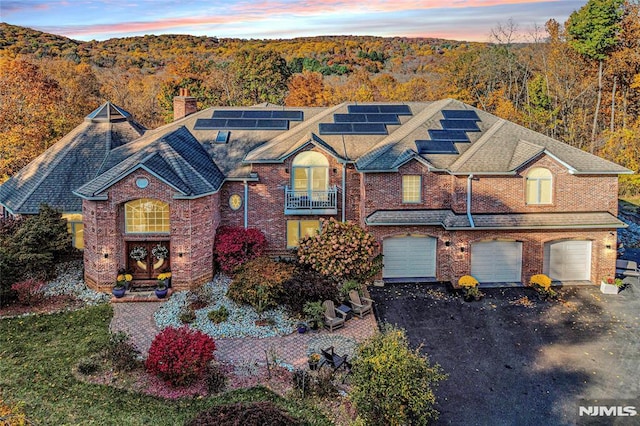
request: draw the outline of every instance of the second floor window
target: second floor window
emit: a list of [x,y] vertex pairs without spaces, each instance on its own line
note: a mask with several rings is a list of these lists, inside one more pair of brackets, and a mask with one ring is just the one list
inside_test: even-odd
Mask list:
[[317,152],[310,151],[306,151],[297,155],[293,161],[292,168],[293,189],[297,192],[327,191],[329,184],[328,172],[329,166],[329,162],[325,156]]
[[402,203],[421,203],[421,175],[402,175]]
[[552,174],[548,169],[542,168],[533,168],[528,173],[526,177],[526,203],[530,205],[552,204]]

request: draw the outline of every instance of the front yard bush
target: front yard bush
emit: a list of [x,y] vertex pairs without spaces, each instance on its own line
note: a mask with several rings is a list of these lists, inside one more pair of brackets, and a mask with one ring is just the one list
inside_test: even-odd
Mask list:
[[295,315],[304,315],[303,307],[308,302],[330,300],[336,300],[338,293],[338,289],[335,281],[329,277],[323,275],[307,267],[298,267],[292,277],[283,284],[283,290],[279,298],[279,303],[287,307],[290,312]]
[[437,418],[438,414],[434,407],[435,401],[434,389],[438,382],[446,378],[438,364],[432,366],[427,357],[422,355],[419,351],[410,349],[404,330],[386,326],[382,332],[359,345],[357,351],[357,357],[353,362],[351,373],[352,391],[350,397],[355,404],[359,415],[367,425],[425,425]]
[[111,333],[107,350],[107,355],[116,371],[130,371],[136,368],[139,364],[138,358],[140,353],[131,341],[130,337],[125,332]]
[[295,265],[287,263],[279,262],[274,261],[266,257],[260,257],[248,262],[238,269],[228,289],[227,296],[237,303],[251,305],[259,312],[276,306],[283,290],[283,284],[292,277],[295,269]]
[[262,255],[267,247],[267,241],[265,236],[260,230],[254,229],[246,229],[238,227],[220,227],[216,234],[214,246],[215,259],[216,263],[221,270],[228,274],[232,274],[240,266],[245,263]]
[[375,275],[381,270],[382,264],[381,256],[377,253],[379,249],[379,245],[374,237],[356,224],[349,222],[339,222],[332,218],[328,220],[321,220],[321,230],[319,234],[301,238],[297,254],[300,262],[307,265],[324,275],[332,277],[340,281],[351,279],[362,282],[366,281]]
[[29,306],[34,306],[44,299],[44,295],[43,290],[45,285],[44,281],[31,278],[29,279],[12,284],[11,289],[16,293],[18,300],[22,305]]
[[183,386],[191,384],[202,376],[206,370],[208,364],[213,358],[213,353],[216,347],[212,338],[202,332],[184,327],[179,328],[167,327],[155,337],[151,345],[146,363],[147,371],[158,376],[174,386]]
[[239,403],[216,406],[200,413],[192,420],[185,425],[190,426],[262,426],[266,425],[273,426],[294,426],[302,424],[298,420],[292,417],[285,411],[271,402],[265,401],[266,402],[243,403]]

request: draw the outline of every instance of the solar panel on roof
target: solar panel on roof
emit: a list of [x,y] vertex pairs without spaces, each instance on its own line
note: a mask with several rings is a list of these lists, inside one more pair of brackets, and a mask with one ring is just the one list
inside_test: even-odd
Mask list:
[[228,119],[226,125],[223,127],[230,129],[255,129],[257,120],[245,119]]
[[348,112],[351,113],[379,113],[380,111],[378,106],[376,105],[349,105],[348,108]]
[[443,129],[448,130],[456,130],[473,131],[475,132],[480,130],[475,120],[457,119],[446,119],[444,120],[440,120]]
[[243,111],[239,110],[215,110],[213,113],[213,118],[241,118],[243,114]]
[[288,111],[276,110],[215,110],[213,113],[213,118],[261,119],[276,119],[294,121],[303,121],[304,115],[303,111],[295,110]]
[[277,119],[284,119],[292,121],[303,121],[304,117],[303,111],[295,110],[289,111],[272,111],[272,118]]
[[387,130],[385,124],[381,123],[352,123],[353,130],[353,134],[387,134]]
[[452,141],[445,141],[423,140],[416,140],[415,143],[419,154],[457,154],[459,153],[457,149]]
[[287,130],[289,127],[289,122],[286,120],[265,119],[261,120],[257,120],[256,127],[257,130]]
[[226,125],[227,119],[214,118],[216,119],[197,119],[194,126],[194,130],[208,130],[224,128]]
[[442,113],[445,119],[452,119],[471,120],[475,120],[480,121],[480,120],[475,110],[442,110]]
[[350,134],[355,135],[387,135],[387,130],[385,125],[381,123],[320,123],[319,128],[320,134],[325,135],[333,135],[342,134],[346,135]]
[[372,123],[395,124],[400,124],[400,120],[396,114],[365,113],[352,113],[348,114],[334,114],[334,121],[337,123]]
[[408,105],[380,105],[379,108],[380,113],[390,113],[400,115],[412,115],[412,113]]
[[464,142],[469,142],[469,138],[465,132],[460,130],[428,130],[431,140],[436,141],[441,141]]

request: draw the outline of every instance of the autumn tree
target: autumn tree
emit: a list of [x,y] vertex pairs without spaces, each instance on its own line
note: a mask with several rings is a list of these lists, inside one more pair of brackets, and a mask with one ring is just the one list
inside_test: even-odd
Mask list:
[[288,94],[285,100],[286,106],[322,106],[326,105],[324,95],[324,83],[322,73],[305,71],[302,73],[293,75],[288,84]]
[[278,104],[282,104],[286,94],[289,71],[286,62],[279,54],[272,50],[253,48],[247,48],[238,52],[232,65],[237,84],[241,91],[241,104],[249,105],[267,102]]
[[566,24],[569,44],[574,50],[585,57],[598,63],[598,89],[591,135],[591,153],[595,148],[596,133],[598,126],[598,119],[602,96],[603,63],[617,43],[624,0],[589,0],[586,5],[571,14]]

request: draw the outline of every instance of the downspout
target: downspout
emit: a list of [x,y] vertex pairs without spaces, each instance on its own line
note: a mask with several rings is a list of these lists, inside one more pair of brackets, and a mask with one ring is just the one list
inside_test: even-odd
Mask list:
[[244,228],[247,229],[248,227],[248,194],[249,196],[248,188],[248,184],[247,180],[243,180],[244,190]]
[[475,226],[471,213],[472,191],[472,184],[473,174],[470,174],[467,179],[467,211],[467,215],[471,228],[475,228]]
[[343,162],[342,173],[342,197],[341,201],[342,205],[341,217],[341,221],[344,222],[346,221],[346,205],[345,207],[346,201],[346,168],[347,164]]

